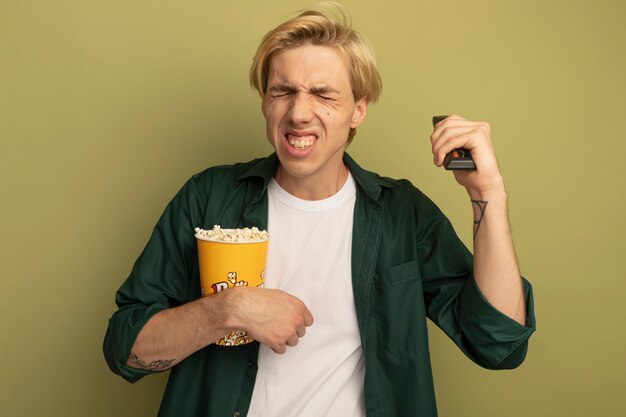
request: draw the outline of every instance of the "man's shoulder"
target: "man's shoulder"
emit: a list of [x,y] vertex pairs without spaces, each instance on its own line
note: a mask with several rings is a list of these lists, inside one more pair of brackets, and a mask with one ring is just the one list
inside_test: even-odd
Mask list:
[[436,203],[417,186],[410,180],[405,178],[396,178],[380,175],[374,172],[368,171],[371,176],[372,181],[376,182],[381,190],[377,200],[385,215],[386,221],[395,222],[399,220],[405,221],[408,216],[414,216],[421,219],[425,222],[438,221],[447,221],[446,217]]
[[272,177],[276,168],[273,154],[269,156],[258,158],[243,162],[238,162],[230,164],[222,164],[209,167],[193,175],[189,181],[204,185],[211,183],[232,184],[238,182],[245,183],[247,179],[257,177],[263,179],[268,179]]
[[411,180],[404,178],[395,178],[379,175],[378,180],[381,185],[383,192],[382,194],[384,199],[388,200],[392,204],[411,203],[420,202],[424,199],[428,200],[428,197],[422,192],[418,186],[414,185]]
[[404,178],[396,178],[382,175],[374,171],[367,170],[359,166],[357,170],[351,170],[352,174],[356,177],[357,182],[364,188],[379,189],[382,196],[398,196],[410,194],[422,194],[419,188],[408,179]]
[[217,198],[225,198],[229,195],[236,194],[244,191],[250,187],[262,187],[273,175],[272,169],[273,163],[271,154],[269,157],[259,158],[244,162],[240,162],[229,164],[214,165],[192,175],[185,183],[180,191],[183,195],[192,196],[198,196],[202,199],[206,199],[210,195]]
[[406,213],[409,211],[417,211],[423,213],[437,213],[440,211],[434,202],[411,181],[405,178],[395,178],[381,175],[376,172],[367,170],[359,166],[351,159],[349,163],[352,167],[351,171],[356,178],[357,182],[366,195],[376,201],[386,211],[390,213]]
[[412,182],[407,179],[399,179],[381,175],[379,173],[365,169],[347,154],[345,154],[344,161],[348,167],[359,186],[363,189],[368,196],[374,199],[379,199],[380,197],[391,196],[404,195],[416,193],[421,194],[418,188]]
[[245,176],[246,173],[268,159],[270,157],[264,157],[260,158],[256,158],[248,161],[238,162],[227,164],[221,164],[208,167],[193,175],[192,177],[196,179],[202,179],[215,176],[239,178],[241,176]]

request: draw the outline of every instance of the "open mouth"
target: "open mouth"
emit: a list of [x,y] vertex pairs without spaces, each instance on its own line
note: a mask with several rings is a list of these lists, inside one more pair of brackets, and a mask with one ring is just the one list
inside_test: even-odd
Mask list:
[[294,148],[299,150],[303,150],[309,148],[314,142],[316,138],[312,135],[305,135],[301,136],[292,134],[286,134],[286,138],[289,144]]

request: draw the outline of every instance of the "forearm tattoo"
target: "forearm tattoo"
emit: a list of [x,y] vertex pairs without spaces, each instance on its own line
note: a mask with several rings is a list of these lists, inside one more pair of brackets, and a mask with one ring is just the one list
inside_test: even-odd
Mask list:
[[144,370],[155,371],[161,371],[170,368],[175,359],[167,360],[155,360],[148,364],[138,357],[135,353],[131,351],[127,364],[133,367]]
[[478,217],[479,218],[474,220],[474,225],[475,225],[473,237],[475,241],[475,239],[480,226],[483,220],[486,209],[488,202],[489,201],[475,200],[471,200],[473,204],[474,204],[478,207],[480,212]]

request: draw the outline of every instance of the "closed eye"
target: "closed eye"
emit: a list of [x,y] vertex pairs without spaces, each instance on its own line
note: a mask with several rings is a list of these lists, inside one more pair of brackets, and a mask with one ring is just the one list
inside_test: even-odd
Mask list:
[[274,98],[278,98],[287,96],[292,93],[288,92],[284,92],[282,93],[277,93],[271,94],[271,97]]
[[285,97],[292,94],[296,92],[296,89],[288,85],[276,85],[270,87],[267,92],[271,98],[278,98]]

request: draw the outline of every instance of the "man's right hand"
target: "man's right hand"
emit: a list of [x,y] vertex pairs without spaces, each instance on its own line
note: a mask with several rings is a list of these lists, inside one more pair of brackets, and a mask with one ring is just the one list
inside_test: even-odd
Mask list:
[[230,312],[225,319],[225,324],[228,328],[244,330],[254,339],[269,346],[277,353],[281,354],[286,352],[287,346],[294,346],[298,344],[299,338],[305,336],[306,328],[313,324],[313,316],[304,303],[298,298],[281,290],[252,287],[235,287],[220,294],[225,310]]

